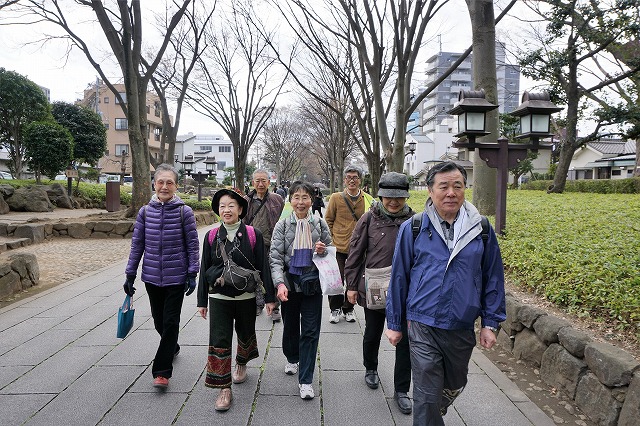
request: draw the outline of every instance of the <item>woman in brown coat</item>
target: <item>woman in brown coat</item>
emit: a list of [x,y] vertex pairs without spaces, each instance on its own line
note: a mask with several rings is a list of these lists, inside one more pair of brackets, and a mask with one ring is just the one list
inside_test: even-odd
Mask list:
[[[406,203],[409,187],[407,175],[391,172],[381,176],[378,193],[380,202],[374,204],[358,221],[352,234],[349,253],[345,266],[345,278],[347,285],[347,297],[352,304],[359,303],[364,309],[366,322],[363,343],[363,363],[366,369],[365,380],[368,387],[375,389],[380,385],[377,371],[380,340],[384,329],[385,315],[385,290],[367,296],[365,282],[365,270],[384,274],[384,269],[391,267],[396,238],[401,224],[412,217],[414,213]],[[411,414],[412,404],[407,394],[411,380],[411,369],[408,339],[404,337],[396,347],[396,356],[394,372],[394,398],[401,412]],[[406,329],[402,336],[407,336]]]

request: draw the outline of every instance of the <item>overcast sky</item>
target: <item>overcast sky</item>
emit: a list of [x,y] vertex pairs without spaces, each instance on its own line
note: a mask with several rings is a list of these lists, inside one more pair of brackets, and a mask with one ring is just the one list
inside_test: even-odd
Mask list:
[[[51,101],[60,101],[73,102],[81,97],[85,88],[96,80],[97,74],[84,56],[77,50],[72,51],[69,60],[65,60],[65,50],[60,43],[50,43],[46,45],[24,45],[25,42],[36,40],[44,29],[36,25],[24,26],[0,26],[0,66],[24,75],[36,83],[50,89]],[[430,24],[428,34],[425,38],[426,45],[423,49],[425,59],[439,50],[441,41],[443,51],[463,51],[468,47],[471,41],[467,8],[464,0],[451,0],[438,21]],[[184,110],[180,127],[180,134],[191,133],[223,133],[215,123],[192,110]],[[104,37],[99,26],[95,24],[93,34],[88,35],[90,42],[103,43]],[[424,64],[416,67],[415,81],[422,79]],[[108,75],[118,82],[119,69],[114,67]],[[526,82],[521,82],[521,90],[528,87]],[[442,34],[439,41],[435,34]],[[497,34],[500,38],[500,27]],[[496,15],[500,12],[496,9]]]

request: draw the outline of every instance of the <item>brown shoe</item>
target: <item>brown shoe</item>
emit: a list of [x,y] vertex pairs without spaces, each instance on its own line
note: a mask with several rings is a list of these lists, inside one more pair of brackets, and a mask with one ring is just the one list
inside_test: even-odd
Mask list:
[[227,411],[230,407],[233,398],[231,388],[222,388],[219,394],[215,403],[215,411]]
[[245,365],[236,364],[236,368],[234,373],[232,375],[232,382],[235,384],[243,383],[247,378],[247,366]]

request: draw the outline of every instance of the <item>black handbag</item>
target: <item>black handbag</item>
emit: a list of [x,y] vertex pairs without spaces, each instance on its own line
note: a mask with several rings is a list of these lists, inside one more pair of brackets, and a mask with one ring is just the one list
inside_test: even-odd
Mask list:
[[214,285],[230,285],[237,289],[237,290],[250,293],[255,292],[257,287],[263,284],[258,270],[245,268],[239,265],[229,258],[226,252],[224,245],[218,240],[218,244],[223,260],[223,271],[221,277],[214,282]]

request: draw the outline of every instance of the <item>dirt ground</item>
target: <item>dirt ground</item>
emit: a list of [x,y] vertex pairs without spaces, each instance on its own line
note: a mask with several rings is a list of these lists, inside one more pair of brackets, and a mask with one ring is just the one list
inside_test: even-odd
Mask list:
[[[43,243],[14,250],[14,252],[24,251],[36,254],[40,270],[40,285],[5,300],[0,300],[0,308],[72,279],[80,277],[87,273],[127,259],[130,247],[130,240],[121,239],[117,240],[96,240],[92,239],[80,240],[60,237]],[[556,424],[565,425],[596,426],[577,407],[573,402],[540,379],[538,370],[531,365],[515,359],[511,353],[499,345],[489,350],[482,349],[483,353],[511,379],[530,399],[550,416]],[[507,283],[507,290],[523,302],[541,307],[551,314],[569,321],[575,328],[585,331],[595,339],[608,342],[624,349],[640,359],[640,346],[633,336],[618,333],[604,325],[582,319],[567,313],[540,297],[520,290]]]

